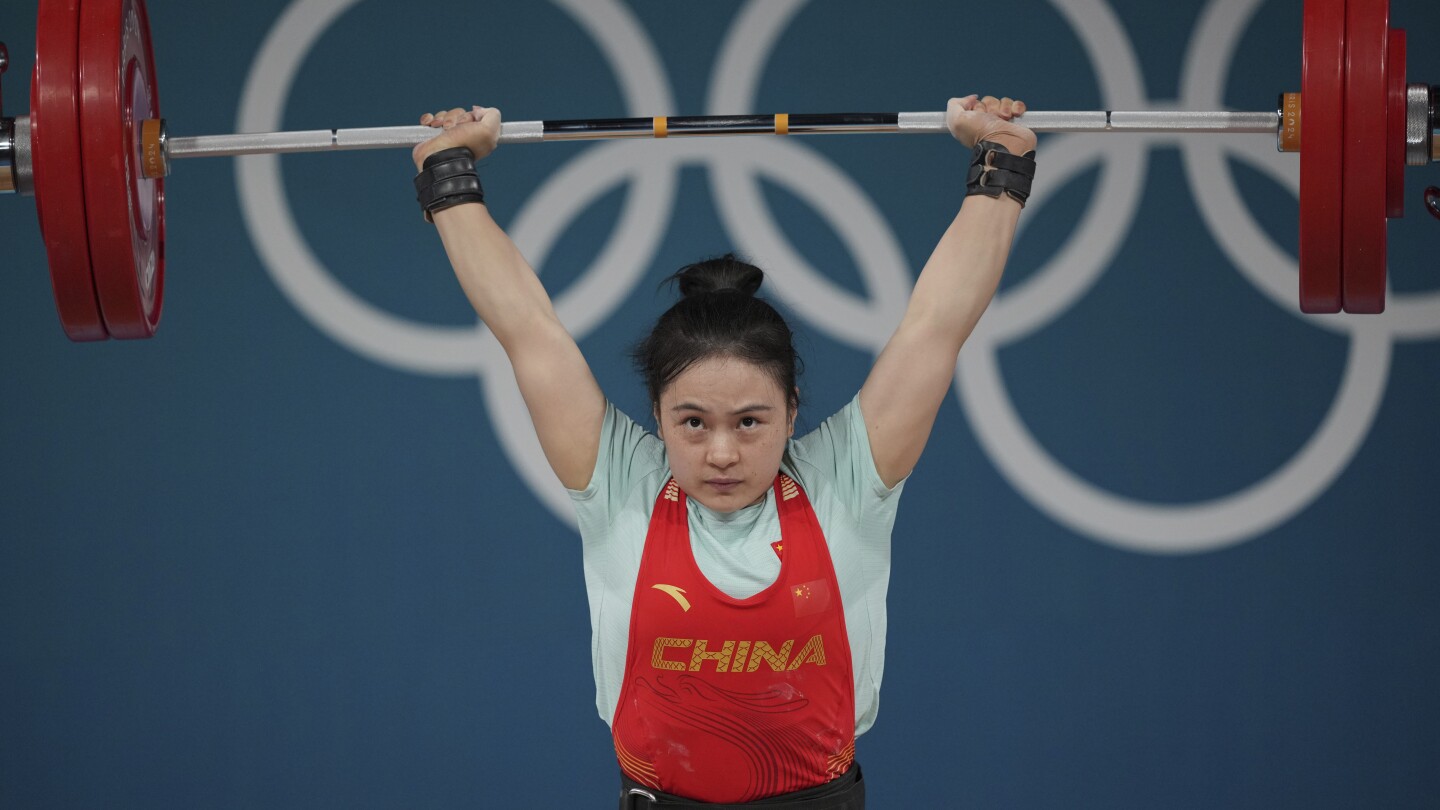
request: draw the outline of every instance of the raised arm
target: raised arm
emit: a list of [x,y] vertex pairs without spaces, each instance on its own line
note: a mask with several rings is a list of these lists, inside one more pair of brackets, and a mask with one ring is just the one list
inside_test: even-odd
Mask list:
[[[887,487],[905,478],[917,463],[954,375],[959,351],[993,297],[1005,265],[1022,205],[1004,193],[997,197],[978,195],[969,196],[933,251],[918,278],[903,319],[876,362],[859,395],[877,471]],[[1017,156],[1033,150],[1037,139],[1030,130],[1008,120],[1024,112],[1024,104],[1007,99],[969,97],[950,100],[946,118],[953,135],[969,148],[980,140],[998,143]]]
[[[508,356],[546,458],[565,488],[585,489],[595,466],[606,401],[578,346],[560,322],[537,275],[483,204],[461,204],[433,213],[433,219],[457,277],[472,306],[498,340]],[[445,149],[464,145],[480,160],[497,146],[501,119],[498,109],[475,107],[422,116],[421,123],[441,129],[436,137],[415,147],[413,155],[418,170],[428,156]]]

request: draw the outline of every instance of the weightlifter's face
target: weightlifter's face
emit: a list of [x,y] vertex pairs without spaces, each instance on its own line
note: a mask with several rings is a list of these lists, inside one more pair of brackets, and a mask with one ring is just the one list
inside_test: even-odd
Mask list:
[[787,394],[768,372],[746,361],[727,357],[713,357],[699,361],[677,376],[662,392],[654,415],[677,483],[686,494],[716,512],[732,512],[759,501],[772,486],[795,422]]

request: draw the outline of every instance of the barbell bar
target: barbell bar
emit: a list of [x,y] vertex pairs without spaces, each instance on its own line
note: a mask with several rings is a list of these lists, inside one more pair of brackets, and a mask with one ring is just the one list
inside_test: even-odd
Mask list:
[[[501,125],[500,144],[511,144],[606,139],[768,134],[793,135],[885,133],[918,134],[948,133],[944,112],[904,112],[892,113],[793,114],[689,116],[506,122]],[[169,138],[163,121],[150,124],[154,129],[147,137],[146,149],[165,161],[165,168],[150,169],[154,176],[163,175],[172,159],[260,154],[280,154],[411,147],[436,135],[434,127],[406,126],[200,136]],[[1031,111],[1016,119],[1038,133],[1157,132],[1278,133],[1281,117],[1279,112]]]
[[[0,190],[35,196],[62,328],[73,341],[148,338],[157,329],[163,300],[165,179],[176,159],[412,147],[436,134],[431,127],[407,126],[173,137],[161,115],[148,18],[143,0],[39,0],[30,116],[0,117]],[[1440,87],[1405,83],[1405,31],[1388,27],[1389,0],[1304,0],[1301,92],[1282,94],[1274,111],[1029,111],[1017,120],[1039,133],[1273,134],[1280,151],[1301,153],[1299,303],[1303,312],[1381,312],[1385,305],[1386,219],[1403,216],[1403,169],[1440,161]],[[948,133],[943,112],[686,116],[509,122],[502,125],[500,143],[765,134]],[[1424,195],[1426,209],[1440,219],[1440,188],[1430,187]],[[8,67],[8,53],[0,43],[0,74]]]

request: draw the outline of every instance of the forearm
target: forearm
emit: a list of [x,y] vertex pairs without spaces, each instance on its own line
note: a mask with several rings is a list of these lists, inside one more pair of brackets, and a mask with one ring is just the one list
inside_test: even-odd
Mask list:
[[900,327],[901,331],[922,333],[926,340],[948,348],[951,363],[965,340],[973,330],[998,287],[1011,246],[1021,210],[1020,204],[1007,196],[993,197],[973,195],[968,197],[932,252],[916,283]]
[[457,278],[475,311],[508,351],[514,347],[517,339],[549,320],[558,324],[549,296],[538,277],[509,237],[495,222],[484,205],[467,203],[434,214],[434,222]]
[[994,149],[976,147],[972,160],[967,199],[932,253],[916,283],[902,328],[922,331],[927,339],[947,349],[946,363],[953,366],[956,356],[995,294],[1007,260],[1024,200],[1028,197],[1034,162],[1028,159],[1035,144],[1034,134],[1026,129],[992,120],[977,133],[968,133],[962,141],[970,145],[984,138]]

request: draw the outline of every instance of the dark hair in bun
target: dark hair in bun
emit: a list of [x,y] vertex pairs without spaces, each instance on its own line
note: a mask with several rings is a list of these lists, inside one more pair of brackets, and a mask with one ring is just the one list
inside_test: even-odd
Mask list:
[[794,349],[792,332],[782,316],[767,302],[756,296],[765,276],[759,268],[730,254],[687,265],[665,281],[677,285],[682,298],[661,316],[648,336],[638,343],[632,354],[637,369],[645,379],[652,407],[658,407],[660,395],[669,384],[694,363],[712,357],[730,357],[752,363],[768,372],[786,394],[792,413],[800,405],[796,385],[802,364]]
[[764,280],[764,273],[758,267],[740,260],[732,254],[722,256],[686,266],[666,280],[677,285],[682,298],[714,292],[735,291],[754,297]]

